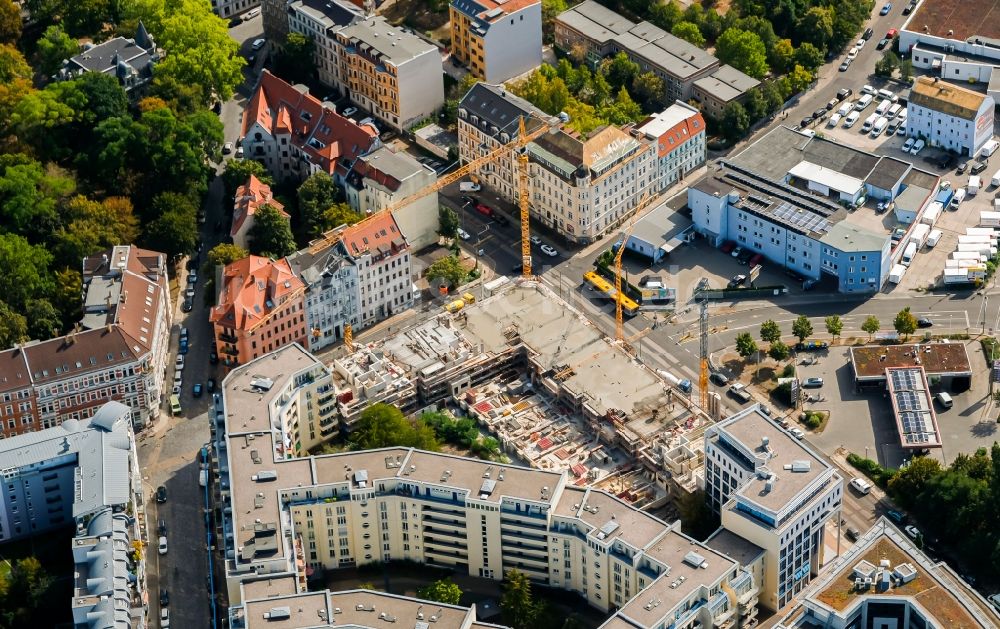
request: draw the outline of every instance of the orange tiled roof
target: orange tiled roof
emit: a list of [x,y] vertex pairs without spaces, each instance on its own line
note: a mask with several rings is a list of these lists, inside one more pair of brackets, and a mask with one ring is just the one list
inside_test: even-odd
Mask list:
[[305,91],[304,93],[265,70],[255,91],[250,100],[243,117],[242,135],[246,136],[253,125],[258,123],[273,135],[291,135],[290,141],[309,156],[313,162],[330,175],[335,172],[346,173],[347,168],[341,161],[353,162],[358,156],[367,153],[378,141],[378,132],[370,125],[361,126],[329,109],[323,107],[321,101]]
[[274,260],[258,256],[248,257],[225,266],[223,286],[218,305],[212,309],[210,320],[214,323],[240,330],[248,330],[261,321],[287,297],[303,288],[301,280],[293,274],[286,259]]
[[367,251],[374,251],[380,249],[388,251],[394,247],[398,249],[406,246],[405,241],[393,217],[390,212],[384,212],[354,226],[346,228],[342,233],[341,241],[350,256],[356,257],[363,254]]
[[236,237],[248,217],[254,215],[259,207],[266,204],[278,209],[286,219],[290,219],[289,215],[285,212],[281,203],[274,199],[271,188],[252,174],[246,183],[238,187],[235,196],[234,214],[231,231],[231,237]]

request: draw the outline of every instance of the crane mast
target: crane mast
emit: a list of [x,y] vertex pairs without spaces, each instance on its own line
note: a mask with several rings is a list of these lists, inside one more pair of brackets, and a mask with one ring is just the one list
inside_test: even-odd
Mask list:
[[708,403],[708,380],[709,376],[708,363],[708,328],[707,301],[702,300],[700,307],[700,315],[699,319],[700,333],[700,344],[699,353],[700,361],[699,384],[700,405],[703,409],[707,409]]

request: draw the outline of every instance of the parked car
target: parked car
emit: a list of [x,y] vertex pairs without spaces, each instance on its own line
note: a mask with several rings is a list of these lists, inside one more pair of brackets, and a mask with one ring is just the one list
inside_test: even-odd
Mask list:
[[906,520],[906,516],[899,512],[894,510],[886,511],[886,516],[893,522],[898,525],[903,524]]
[[904,532],[910,537],[915,540],[919,540],[922,536],[922,535],[919,529],[912,525],[908,525],[904,527]]
[[813,120],[812,116],[807,116],[800,121],[800,128],[805,128],[812,124]]
[[233,143],[231,142],[226,142],[223,147],[221,152],[225,155],[231,154],[233,151]]
[[845,59],[839,67],[839,71],[842,72],[846,72],[849,68],[851,63],[851,59]]
[[788,431],[795,437],[800,440],[804,438],[805,434],[804,431],[797,427],[793,428]]
[[167,554],[168,550],[168,545],[166,536],[160,536],[158,540],[158,554],[163,555]]
[[155,497],[156,502],[163,505],[167,500],[167,492],[166,487],[162,485],[157,487]]
[[748,266],[752,269],[761,264],[764,258],[763,255],[758,253],[754,255],[750,258],[748,262]]
[[876,45],[877,50],[883,50],[890,42],[891,41],[887,38],[883,38],[878,42],[877,47]]
[[547,244],[543,244],[540,246],[540,250],[551,257],[555,257],[558,256],[558,251],[554,248]]
[[987,168],[987,163],[980,161],[975,161],[972,165],[970,171],[970,175],[976,175],[982,172]]
[[837,93],[837,98],[842,101],[854,94],[853,93],[853,90],[849,88],[842,88]]
[[181,338],[179,344],[178,353],[184,355],[189,351],[189,344],[187,338]]
[[750,402],[753,399],[745,384],[737,383],[730,386],[728,392],[732,396],[744,403]]
[[737,258],[739,263],[742,265],[747,265],[750,259],[755,255],[753,251],[749,250],[743,250]]
[[912,0],[908,5],[906,5],[902,11],[902,15],[906,16],[910,14],[914,10],[916,6],[916,0]]
[[922,151],[925,146],[925,141],[922,139],[918,139],[914,145],[910,152],[913,155],[918,155]]
[[832,110],[839,104],[839,100],[836,98],[834,98],[829,101],[828,102],[825,108],[827,112],[828,111]]
[[824,382],[823,377],[811,377],[805,379],[802,384],[802,388],[819,388],[823,386]]
[[185,359],[184,355],[178,355],[175,360],[175,369],[178,371],[183,371],[185,363]]
[[933,326],[933,322],[927,318],[919,318],[917,321],[917,328],[928,328]]
[[165,607],[169,606],[169,594],[167,589],[160,589],[160,603],[161,607]]
[[907,138],[901,148],[902,152],[909,153],[916,141],[916,138],[911,137]]
[[949,169],[957,163],[957,156],[953,153],[944,153],[934,162],[939,168],[944,169]]
[[960,175],[965,173],[968,169],[971,163],[970,159],[960,163],[955,172]]
[[742,274],[739,274],[732,277],[729,282],[729,287],[736,287],[740,286],[746,282],[747,276]]
[[213,349],[210,353],[209,360],[210,364],[214,365],[218,363],[218,357],[217,352]]
[[352,106],[344,109],[340,114],[344,117],[348,117],[353,115],[357,113],[358,109]]
[[195,383],[193,386],[192,393],[194,397],[201,397],[203,390],[203,385],[200,383]]
[[467,241],[472,237],[469,233],[464,230],[460,228],[459,227],[456,231],[457,235],[463,240]]
[[712,372],[710,375],[711,382],[719,386],[724,386],[728,384],[729,378],[723,374],[719,372]]
[[262,49],[266,44],[266,39],[262,38],[254,40],[250,48],[255,51]]
[[743,248],[738,246],[736,248],[732,250],[730,255],[734,258],[738,258],[742,253],[743,252]]
[[880,15],[883,16],[888,15],[892,8],[892,3],[886,3],[882,8],[880,11]]
[[856,529],[852,527],[848,527],[845,534],[848,539],[853,542],[857,541],[860,537],[860,533]]
[[829,346],[827,342],[823,341],[804,341],[806,342],[796,343],[795,348],[798,351],[819,351],[827,349]]
[[215,381],[212,377],[207,379],[206,388],[207,392],[212,393],[215,389]]

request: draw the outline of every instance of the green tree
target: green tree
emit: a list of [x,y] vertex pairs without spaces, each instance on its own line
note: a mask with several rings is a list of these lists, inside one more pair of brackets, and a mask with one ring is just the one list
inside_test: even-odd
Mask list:
[[10,0],[0,0],[0,43],[9,44],[13,44],[17,42],[20,37],[22,28],[20,9]]
[[667,31],[671,31],[674,25],[683,19],[683,11],[675,0],[668,0],[670,1],[654,3],[650,6],[648,19],[656,26]]
[[355,450],[364,450],[395,446],[412,447],[433,451],[439,449],[432,429],[421,421],[410,422],[397,407],[382,403],[376,403],[362,411],[355,428],[348,437],[349,446]]
[[632,91],[635,95],[645,106],[649,110],[655,110],[660,108],[664,104],[665,86],[663,80],[655,74],[651,72],[645,72],[636,76],[632,84]]
[[254,216],[254,222],[248,234],[249,238],[249,250],[255,255],[259,255],[276,259],[281,258],[295,252],[296,244],[287,218],[281,211],[269,204],[264,204],[258,208]]
[[900,58],[891,50],[887,50],[880,59],[876,62],[874,71],[876,76],[887,78],[891,78],[895,71],[900,65]]
[[781,332],[779,326],[774,320],[768,319],[760,325],[760,338],[765,342],[774,343],[780,340],[781,336]]
[[795,61],[795,55],[796,51],[790,39],[778,39],[772,48],[768,50],[768,54],[767,58],[770,66],[776,73],[783,74],[792,68]]
[[424,587],[417,590],[417,597],[421,599],[452,605],[458,605],[462,594],[462,589],[449,578],[445,578],[436,581]]
[[833,12],[833,34],[828,46],[829,50],[838,50],[857,37],[864,22],[868,20],[871,7],[870,3],[853,0],[832,0],[829,5]]
[[899,67],[901,77],[904,81],[909,82],[912,78],[914,74],[912,61],[908,58],[901,61]]
[[750,118],[744,106],[739,101],[733,101],[725,105],[723,112],[723,116],[721,122],[722,132],[729,141],[735,141],[745,136],[749,129],[750,125]]
[[543,32],[549,42],[553,29],[553,25],[555,17],[567,10],[566,0],[542,0],[542,20]]
[[[159,74],[151,85],[149,92],[151,97],[160,100],[163,106],[168,108],[180,115],[191,114],[205,106],[202,88],[198,85],[186,83],[175,76]],[[140,100],[140,108],[142,112],[153,110],[159,107],[142,107],[143,103]]]
[[626,88],[622,87],[618,92],[617,96],[614,102],[601,109],[601,113],[606,116],[610,122],[616,125],[622,125],[641,120],[643,116],[641,108],[636,102],[632,100],[631,96]]
[[286,36],[285,41],[280,47],[274,63],[275,73],[290,83],[306,83],[314,78],[316,63],[314,59],[315,49],[315,44],[312,38],[296,32],[291,32]]
[[830,315],[825,318],[826,331],[835,339],[841,336],[844,324],[841,318],[837,315]]
[[338,202],[330,206],[324,213],[323,217],[325,228],[330,229],[344,225],[352,225],[362,220],[363,215],[351,208],[349,204],[342,202]]
[[14,344],[23,342],[29,340],[28,325],[26,317],[13,309],[3,301],[0,301],[0,350],[5,350],[11,348]]
[[52,303],[59,310],[62,320],[64,329],[79,320],[82,310],[80,299],[82,292],[82,277],[80,271],[68,267],[56,271],[54,275],[54,289],[52,293]]
[[786,98],[783,94],[778,84],[774,81],[769,81],[762,84],[762,92],[766,105],[766,111],[769,113],[775,113],[781,108]]
[[932,478],[943,472],[940,464],[937,460],[930,457],[913,457],[909,465],[894,476],[889,482],[889,489],[892,495],[900,497],[908,506],[912,505]]
[[729,28],[716,40],[716,55],[721,62],[728,64],[750,76],[759,79],[763,78],[769,70],[765,46],[758,35],[752,32],[736,28]]
[[249,252],[245,249],[237,245],[229,243],[220,243],[207,252],[205,266],[206,270],[213,269],[218,266],[225,266],[249,256]]
[[820,6],[813,6],[807,10],[799,21],[797,30],[804,41],[813,44],[818,50],[823,51],[827,50],[833,35],[834,12],[830,9]]
[[601,65],[601,71],[607,79],[609,84],[616,90],[620,89],[621,87],[631,85],[635,77],[640,73],[640,69],[639,65],[631,60],[626,53],[620,52],[612,58],[606,59]]
[[123,243],[135,242],[139,233],[138,219],[134,214],[132,205],[128,198],[120,197],[109,197],[101,202],[91,200],[78,194],[64,204],[62,213],[64,224],[54,236],[55,248],[59,255],[59,261],[67,266],[78,264],[82,258]]
[[438,215],[439,227],[437,233],[443,237],[453,239],[457,237],[457,231],[459,227],[459,218],[456,212],[448,206],[440,205]]
[[764,93],[760,86],[748,90],[744,106],[750,121],[757,121],[766,116],[769,112],[768,107],[768,103],[765,99]]
[[144,226],[143,239],[149,248],[166,253],[170,258],[189,253],[195,249],[198,239],[197,208],[188,196],[172,192],[164,192],[153,199],[150,215],[157,217]]
[[45,299],[28,299],[26,305],[26,311],[30,317],[27,321],[29,338],[43,340],[47,340],[59,335],[62,327],[60,314],[52,303]]
[[795,52],[795,63],[813,73],[824,64],[824,52],[809,42],[803,42]]
[[525,574],[515,569],[511,569],[506,573],[502,588],[503,592],[500,599],[499,605],[506,622],[519,629],[532,627],[538,617],[541,610],[540,604],[534,600],[530,581]]
[[47,167],[22,155],[8,155],[0,160],[0,223],[4,230],[24,235],[34,242],[42,242],[56,229],[60,222],[58,207],[76,189],[75,181],[64,171],[54,166]]
[[773,360],[778,361],[786,360],[790,354],[790,349],[788,345],[779,340],[770,344],[768,350],[768,354]]
[[814,77],[811,73],[800,65],[797,63],[787,77],[790,82],[793,93],[801,92],[806,90],[812,82]]
[[907,306],[896,315],[893,325],[897,333],[907,338],[917,330],[917,318],[912,314],[909,306]]
[[687,21],[680,21],[673,26],[670,32],[675,36],[699,47],[703,47],[705,43],[705,39],[697,25]]
[[301,184],[297,192],[298,203],[297,222],[297,230],[305,241],[313,240],[321,235],[328,227],[324,215],[327,209],[339,200],[339,194],[336,184],[331,176],[322,172],[317,172],[312,175]]
[[759,349],[751,334],[745,332],[739,334],[736,338],[736,348],[739,355],[744,358],[756,355]]
[[442,280],[450,289],[464,284],[468,276],[468,273],[457,256],[451,255],[442,258],[429,265],[426,271],[426,278],[431,282]]
[[795,320],[792,327],[793,335],[797,337],[800,343],[813,334],[813,327],[808,317],[804,315],[800,315]]
[[[175,79],[181,83],[199,87],[202,103],[209,103],[214,97],[225,101],[232,96],[236,87],[243,82],[242,69],[246,62],[238,53],[239,44],[229,36],[226,22],[211,12],[210,4],[197,0],[172,0],[168,11],[162,0],[150,3],[149,8],[155,13],[143,17],[147,27],[157,34],[157,41],[168,53],[164,59],[157,64],[154,83],[164,79]],[[147,8],[138,3],[140,11]]]
[[37,43],[38,69],[46,76],[53,76],[61,68],[63,61],[79,53],[79,45],[77,41],[64,32],[59,25],[50,25],[46,29]]
[[861,329],[869,334],[869,341],[871,341],[873,335],[880,330],[880,320],[874,315],[869,315],[862,324]]
[[[227,196],[230,197],[234,195],[238,187],[245,184],[252,175],[265,184],[270,185],[274,182],[263,164],[257,161],[249,159],[232,159],[227,161],[222,177]],[[303,187],[317,175],[313,175],[302,184]],[[300,186],[299,200],[301,204],[302,194]],[[317,173],[328,178],[324,173]]]
[[48,295],[53,287],[52,279],[49,268],[53,255],[42,245],[32,245],[24,237],[14,234],[0,234],[0,270],[0,294],[9,306],[17,312],[25,313],[28,300]]

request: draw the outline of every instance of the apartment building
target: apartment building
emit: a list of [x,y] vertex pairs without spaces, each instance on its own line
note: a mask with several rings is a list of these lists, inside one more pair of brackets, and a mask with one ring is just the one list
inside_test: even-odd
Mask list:
[[360,302],[360,317],[361,327],[366,327],[409,308],[413,300],[413,278],[409,247],[392,215],[388,213],[374,216],[367,220],[343,230],[338,245],[342,254],[350,258],[357,268]]
[[637,130],[648,139],[656,143],[657,151],[657,168],[655,188],[657,192],[665,191],[689,173],[699,168],[705,164],[707,156],[705,120],[699,111],[686,103],[678,101],[663,111],[648,118],[637,126]]
[[392,128],[407,129],[414,124],[431,116],[444,105],[444,90],[441,54],[437,47],[402,29],[393,26],[381,17],[370,17],[341,29],[335,33],[336,63],[335,86],[352,101]]
[[293,86],[264,70],[244,112],[241,132],[245,158],[260,161],[276,181],[303,180],[317,171],[333,176],[340,185],[358,157],[381,146],[377,129],[371,125],[360,125],[336,113],[331,105],[325,106],[303,86]]
[[803,592],[789,612],[774,625],[778,629],[804,629],[820,626],[838,628],[865,626],[879,627],[894,626],[903,629],[945,629],[951,627],[967,627],[971,629],[987,629],[1000,625],[1000,613],[946,564],[930,558],[908,537],[883,516]]
[[331,569],[401,559],[458,569],[471,575],[500,580],[508,569],[518,568],[537,582],[580,594],[591,606],[604,611],[620,608],[608,626],[651,627],[678,617],[684,626],[734,627],[739,619],[752,620],[759,586],[750,571],[731,558],[680,533],[679,523],[668,524],[600,490],[572,487],[564,474],[403,448],[295,458],[286,458],[287,447],[299,438],[293,413],[302,432],[301,407],[291,410],[309,368],[321,369],[302,349],[292,345],[234,370],[226,377],[215,404],[219,483],[226,550],[226,579],[232,607],[247,604],[245,582],[293,578],[297,594],[306,592],[306,569]]
[[469,68],[472,75],[488,83],[499,84],[519,76],[540,66],[542,62],[542,0],[452,0],[449,10],[452,48],[452,55]]
[[723,528],[744,538],[764,550],[764,576],[760,602],[771,611],[781,609],[801,593],[822,568],[826,523],[839,521],[843,495],[843,480],[838,471],[753,405],[705,431],[705,486],[708,503],[715,512],[721,515]]
[[255,214],[261,206],[268,205],[278,210],[285,219],[290,221],[290,216],[284,210],[284,206],[274,198],[271,188],[251,174],[247,182],[237,188],[235,195],[233,216],[230,236],[234,244],[246,249],[250,246],[249,235],[253,228]]
[[308,349],[315,352],[331,345],[344,337],[345,327],[350,324],[355,331],[363,328],[361,318],[359,269],[352,257],[344,255],[339,245],[332,244],[314,252],[309,248],[301,250],[287,257],[286,260],[293,274],[300,279],[304,286],[304,302],[306,321]]
[[304,303],[304,284],[292,271],[286,259],[274,260],[252,255],[224,267],[222,285],[217,304],[210,312],[210,320],[214,327],[217,352],[224,365],[230,368],[247,362],[285,345],[296,343],[306,345],[307,333]]
[[289,23],[288,0],[260,0],[261,14],[264,37],[273,42],[279,43],[284,42],[289,32]]
[[255,8],[262,6],[262,0],[211,0],[211,4],[213,12],[223,19],[230,19],[241,15]]
[[4,491],[0,495],[0,543],[13,542],[76,524],[76,532],[71,544],[74,563],[72,610],[75,624],[82,627],[143,626],[145,598],[145,568],[143,556],[137,562],[131,558],[132,540],[141,540],[140,522],[144,503],[130,407],[113,401],[104,404],[89,419],[65,421],[59,426],[0,440],[0,466]]
[[319,80],[325,85],[339,87],[337,76],[337,68],[338,60],[335,33],[341,29],[365,18],[365,13],[355,5],[345,0],[294,0],[287,3],[285,29],[289,32],[299,33],[312,39],[315,45],[315,63]]
[[975,156],[983,145],[993,137],[995,101],[991,97],[939,79],[926,77],[918,77],[911,90],[907,106],[907,135],[924,139],[929,145],[946,149],[967,156]]
[[83,420],[94,414],[105,402],[114,399],[131,407],[134,429],[141,429],[159,417],[167,358],[172,309],[169,294],[165,255],[124,244],[83,260],[83,317],[70,334],[45,341],[31,341],[0,352],[0,432],[5,437],[53,427],[68,419]]
[[[596,130],[584,138],[556,129],[539,137],[528,145],[532,218],[550,227],[568,240],[584,244],[595,241],[622,223],[646,193],[655,191],[657,184],[658,161],[656,145],[642,134],[610,126]],[[522,100],[507,93],[505,88],[478,83],[461,99],[458,114],[460,160],[468,162],[512,141],[517,135],[519,120],[523,118],[530,120],[529,128],[535,128],[550,118]],[[510,158],[483,168],[480,173],[484,183],[510,202],[516,202],[518,185],[516,158],[512,152]]]
[[731,101],[743,99],[747,91],[759,85],[758,81],[728,66],[720,67],[720,61],[706,51],[647,22],[634,23],[593,0],[586,1],[558,15],[554,22],[554,40],[557,48],[575,57],[581,56],[593,67],[604,59],[622,52],[639,65],[642,72],[651,72],[664,81],[666,102],[695,99],[704,104],[709,115]]
[[[386,208],[392,207],[408,197],[435,183],[437,178],[432,169],[420,163],[407,152],[399,152],[387,147],[382,147],[358,159],[345,181],[345,190],[347,201],[354,209],[364,215],[370,215]],[[418,250],[436,243],[438,239],[438,195],[435,190],[404,206],[394,207],[392,214],[409,247]]]

